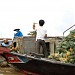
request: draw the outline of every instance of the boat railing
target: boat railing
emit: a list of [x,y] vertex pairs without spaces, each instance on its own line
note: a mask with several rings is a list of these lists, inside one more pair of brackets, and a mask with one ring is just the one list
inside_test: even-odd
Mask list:
[[70,29],[74,27],[75,25],[73,25],[67,29],[63,32],[63,39],[64,37],[64,33],[68,31]]

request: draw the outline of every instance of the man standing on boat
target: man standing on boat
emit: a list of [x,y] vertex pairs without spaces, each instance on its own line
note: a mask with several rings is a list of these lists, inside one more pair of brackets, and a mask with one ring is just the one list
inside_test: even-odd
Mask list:
[[44,57],[47,57],[48,55],[47,49],[46,48],[45,39],[47,36],[47,31],[48,30],[44,29],[43,24],[44,26],[45,21],[41,19],[40,21],[39,19],[39,28],[36,29],[36,28],[35,24],[37,23],[33,23],[33,28],[36,32],[36,51],[39,55],[41,53],[40,50],[41,46],[42,46]]
[[15,33],[14,34],[14,38],[18,37],[22,37],[23,35],[21,31],[19,30],[21,29],[15,29],[13,30],[17,32]]

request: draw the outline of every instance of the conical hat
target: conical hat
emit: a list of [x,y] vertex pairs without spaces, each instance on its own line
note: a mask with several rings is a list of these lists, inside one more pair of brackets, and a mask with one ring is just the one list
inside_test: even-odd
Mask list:
[[19,30],[21,29],[14,29],[14,31]]

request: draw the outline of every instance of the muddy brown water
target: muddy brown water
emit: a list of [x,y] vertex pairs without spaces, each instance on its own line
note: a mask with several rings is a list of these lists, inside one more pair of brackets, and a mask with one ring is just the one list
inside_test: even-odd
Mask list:
[[13,68],[11,67],[0,67],[0,75],[26,75],[22,73],[21,73]]

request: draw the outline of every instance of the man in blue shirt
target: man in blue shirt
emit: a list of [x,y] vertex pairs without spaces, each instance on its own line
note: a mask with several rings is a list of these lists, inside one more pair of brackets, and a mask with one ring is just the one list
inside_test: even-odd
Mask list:
[[22,31],[21,33],[20,29],[15,29],[13,30],[17,32],[15,33],[14,34],[14,38],[23,36]]

